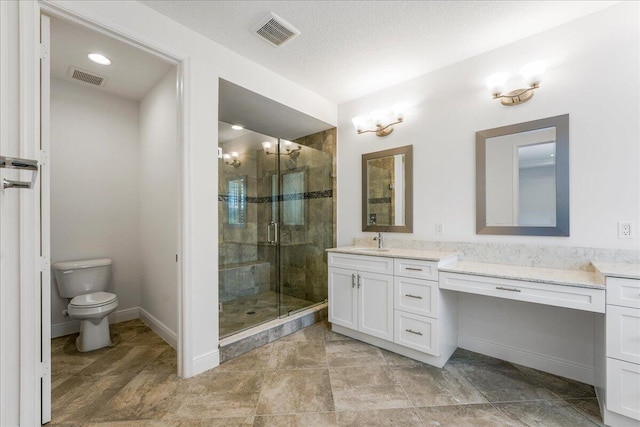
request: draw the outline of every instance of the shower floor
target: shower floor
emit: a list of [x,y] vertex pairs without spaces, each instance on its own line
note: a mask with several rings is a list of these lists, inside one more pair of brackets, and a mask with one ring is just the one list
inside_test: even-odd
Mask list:
[[[250,296],[237,298],[233,300],[222,303],[222,310],[219,314],[219,334],[221,338],[238,332],[261,323],[277,318],[279,314],[277,302],[278,302],[278,293],[271,291],[266,291]],[[282,294],[281,297],[281,308],[280,313],[284,314],[290,311],[296,311],[314,304],[313,302]]]

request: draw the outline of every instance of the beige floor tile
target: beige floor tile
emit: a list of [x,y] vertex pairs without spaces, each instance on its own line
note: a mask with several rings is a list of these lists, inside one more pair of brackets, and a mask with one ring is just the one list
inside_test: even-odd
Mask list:
[[359,341],[353,340],[341,341],[329,341],[325,342],[328,366],[333,368],[346,367],[356,367],[380,365],[386,365],[387,363],[379,349],[376,347]]
[[273,344],[273,349],[271,353],[271,358],[268,366],[273,369],[299,369],[322,368],[327,368],[327,357],[326,355],[324,341],[278,341]]
[[256,416],[253,426],[257,427],[328,427],[337,426],[336,418],[336,414],[332,412],[330,413],[317,413],[303,414],[281,415],[270,415]]
[[590,421],[586,416],[563,401],[559,400],[549,400],[545,401],[505,403],[494,404],[494,406],[511,417],[520,421],[524,424],[531,427],[564,427],[568,426],[579,427],[594,427],[597,425]]
[[575,409],[576,409],[584,415],[591,421],[600,426],[604,427],[604,425],[600,411],[600,407],[596,398],[586,398],[584,399],[566,399],[565,401]]
[[336,368],[330,370],[332,388],[337,411],[355,411],[376,409],[403,408],[412,406],[404,391],[395,380],[390,370],[385,366],[375,366],[371,367],[362,367],[358,369],[348,368]]
[[216,370],[221,371],[237,371],[260,370],[264,370],[269,368],[269,364],[273,347],[273,344],[267,344],[263,346],[242,355],[234,358],[221,364]]
[[423,426],[422,422],[413,408],[397,409],[376,410],[352,412],[338,412],[338,422],[341,427],[404,427]]
[[404,389],[414,406],[434,406],[455,405],[479,403],[489,403],[479,391],[456,370],[449,371],[426,365],[404,367],[393,367],[391,371],[395,379]]
[[96,376],[117,375],[128,375],[132,376],[137,374],[157,359],[167,348],[163,346],[133,346],[119,345],[111,349],[79,372],[78,375],[92,375]]
[[262,391],[256,413],[257,415],[272,414],[286,414],[312,412],[329,412],[334,410],[333,399],[328,369],[306,369],[304,370],[280,370],[266,371]]
[[525,427],[524,424],[511,418],[488,403],[478,405],[465,405],[417,408],[416,411],[420,417],[425,426],[454,427]]

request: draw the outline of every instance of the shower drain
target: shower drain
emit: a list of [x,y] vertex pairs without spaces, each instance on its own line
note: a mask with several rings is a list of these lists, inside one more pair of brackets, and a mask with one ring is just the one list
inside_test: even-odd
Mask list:
[[246,314],[251,315],[255,314],[257,313],[253,310],[250,310],[246,312]]

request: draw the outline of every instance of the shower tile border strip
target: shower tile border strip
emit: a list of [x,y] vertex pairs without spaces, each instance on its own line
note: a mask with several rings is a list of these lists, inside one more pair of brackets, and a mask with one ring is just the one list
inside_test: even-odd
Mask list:
[[[333,198],[333,189],[328,190],[316,191],[312,192],[298,193],[274,196],[254,197],[249,196],[245,197],[246,203],[268,203],[276,201],[304,200],[326,198]],[[218,202],[230,202],[228,201],[234,197],[228,195],[218,195]]]
[[220,350],[220,362],[222,363],[250,351],[311,325],[319,322],[328,318],[328,303],[322,303],[285,318],[276,319],[265,323],[231,336],[221,339],[219,344]]

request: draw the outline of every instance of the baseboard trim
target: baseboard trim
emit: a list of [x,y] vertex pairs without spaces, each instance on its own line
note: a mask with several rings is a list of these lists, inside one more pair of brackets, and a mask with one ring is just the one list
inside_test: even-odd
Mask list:
[[595,372],[594,367],[543,354],[541,354],[497,343],[463,335],[458,335],[458,347],[471,351],[532,368],[592,385],[595,383]]
[[[56,338],[80,332],[80,321],[76,320],[69,320],[71,321],[51,325],[51,338]],[[139,318],[139,307],[132,308],[116,311],[109,315],[109,320],[110,324],[119,323]]]
[[144,323],[165,341],[172,347],[177,350],[177,334],[148,312],[144,309],[140,307],[139,310],[139,317],[143,323]]
[[212,351],[196,357],[193,360],[193,371],[191,376],[197,375],[201,373],[216,367],[220,365],[220,354],[218,349]]

